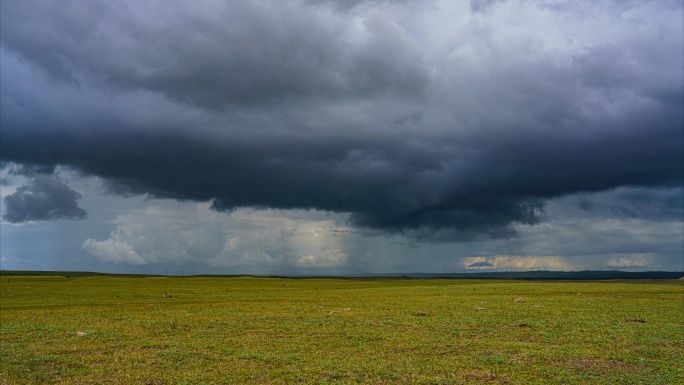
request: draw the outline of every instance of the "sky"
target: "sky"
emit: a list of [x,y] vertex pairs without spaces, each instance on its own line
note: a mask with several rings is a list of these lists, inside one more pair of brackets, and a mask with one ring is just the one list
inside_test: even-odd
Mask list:
[[0,10],[0,199],[0,261],[2,269],[91,271],[156,274],[336,274],[529,270],[684,270],[684,14],[681,0],[628,1],[486,0],[457,1],[407,0],[97,1],[24,1],[3,1]]

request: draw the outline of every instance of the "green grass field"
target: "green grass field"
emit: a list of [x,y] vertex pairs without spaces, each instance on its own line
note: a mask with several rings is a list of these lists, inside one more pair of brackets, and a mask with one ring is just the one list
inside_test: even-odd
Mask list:
[[62,383],[75,384],[210,384],[233,383],[270,384],[458,384],[463,383],[520,384],[684,384],[684,281],[609,281],[557,282],[450,279],[324,279],[159,277],[155,278],[97,277],[2,277],[0,284],[1,353],[0,384]]

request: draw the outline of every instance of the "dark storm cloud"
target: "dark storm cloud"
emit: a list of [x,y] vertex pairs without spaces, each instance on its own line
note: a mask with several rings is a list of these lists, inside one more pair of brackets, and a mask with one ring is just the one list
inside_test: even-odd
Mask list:
[[[674,53],[681,49],[681,6],[664,0],[644,10],[601,1],[599,25],[583,24],[585,15],[576,10],[536,8],[535,3],[475,2],[462,6],[437,2],[419,8],[406,2],[348,2],[342,8],[330,2],[242,2],[188,6],[157,3],[66,2],[47,6],[26,1],[3,4],[2,21],[3,75],[1,160],[40,168],[61,165],[104,178],[112,192],[211,202],[214,209],[226,211],[241,207],[309,209],[349,213],[354,225],[436,241],[467,241],[483,235],[498,239],[513,236],[512,223],[534,224],[544,219],[545,200],[579,192],[598,192],[625,186],[652,188],[681,186],[684,179],[681,56]],[[532,24],[529,31],[507,34],[504,15],[511,6]],[[648,28],[634,32],[632,22],[644,23]],[[467,16],[471,6],[486,11]],[[549,18],[555,30],[544,30]],[[630,13],[635,20],[620,19]]]
[[3,44],[61,80],[75,83],[92,82],[103,86],[134,90],[142,89],[161,93],[171,99],[213,108],[262,105],[306,98],[359,98],[384,93],[404,95],[420,95],[428,80],[428,75],[422,66],[416,48],[404,31],[380,17],[368,19],[362,31],[351,30],[326,8],[300,8],[293,2],[231,2],[213,7],[179,3],[173,7],[153,2],[143,7],[129,4],[130,8],[105,2],[71,2],[58,4],[9,3],[3,6]]
[[0,163],[0,171],[6,174],[0,178],[0,186],[10,186],[12,183],[12,177],[15,176],[20,175],[28,177],[33,177],[39,175],[49,175],[55,173],[55,165],[32,165],[8,163]]
[[6,208],[2,218],[9,222],[14,223],[60,219],[82,219],[86,217],[86,211],[79,207],[77,201],[81,196],[78,192],[74,191],[57,176],[51,175],[42,175],[34,177],[27,185],[20,186],[13,194],[6,196],[4,200]]

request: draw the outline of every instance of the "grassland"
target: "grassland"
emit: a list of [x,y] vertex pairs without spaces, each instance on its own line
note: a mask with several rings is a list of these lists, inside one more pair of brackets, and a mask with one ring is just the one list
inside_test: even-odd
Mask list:
[[0,383],[139,384],[210,384],[233,383],[272,384],[456,384],[463,383],[520,384],[684,384],[684,281],[541,282],[504,280],[374,279],[316,279],[176,277],[129,278],[125,277],[2,277],[0,284]]

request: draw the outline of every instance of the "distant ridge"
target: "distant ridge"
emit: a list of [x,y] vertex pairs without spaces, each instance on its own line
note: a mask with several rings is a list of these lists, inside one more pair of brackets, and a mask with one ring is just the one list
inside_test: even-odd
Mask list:
[[[368,273],[337,275],[315,274],[268,275],[268,277],[293,278],[401,278],[426,279],[433,278],[461,279],[515,279],[538,280],[602,280],[625,279],[664,279],[684,281],[684,271],[653,271],[631,272],[612,270],[606,271],[525,271],[491,272],[441,273],[425,273],[421,272],[407,273]],[[138,278],[151,277],[164,277],[164,275],[146,274],[119,274],[95,272],[41,271],[0,270],[0,276],[68,276],[73,278],[80,277],[105,276],[120,277],[134,277]],[[185,277],[232,277],[245,276],[266,277],[264,276],[244,274],[223,275],[199,274],[197,275],[185,275]]]
[[680,271],[651,271],[629,272],[616,270],[596,271],[526,271],[492,272],[442,273],[422,273],[396,274],[380,274],[375,276],[402,276],[414,278],[481,278],[504,279],[521,279],[544,280],[599,280],[622,279],[680,279],[684,273]]

